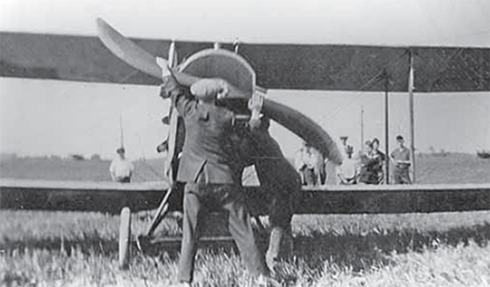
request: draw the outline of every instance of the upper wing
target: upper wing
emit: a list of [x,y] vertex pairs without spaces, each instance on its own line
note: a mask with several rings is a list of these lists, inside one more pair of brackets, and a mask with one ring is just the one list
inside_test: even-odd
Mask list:
[[[252,65],[257,75],[257,84],[268,89],[299,89],[380,91],[385,88],[379,80],[382,72],[385,68],[390,76],[390,91],[408,91],[408,47],[386,47],[343,45],[248,44],[240,44],[239,53]],[[145,74],[122,62],[109,51],[97,37],[14,33],[0,32],[0,77],[11,77],[57,79],[75,81],[122,83],[153,85],[159,84],[159,79]],[[490,48],[412,47],[415,54],[415,87],[417,92],[466,91],[490,91]],[[133,39],[136,44],[151,55],[166,57],[171,42],[167,40],[155,40]],[[199,51],[214,46],[211,42],[186,42],[176,42],[180,61]],[[232,43],[222,44],[222,48],[232,49]]]

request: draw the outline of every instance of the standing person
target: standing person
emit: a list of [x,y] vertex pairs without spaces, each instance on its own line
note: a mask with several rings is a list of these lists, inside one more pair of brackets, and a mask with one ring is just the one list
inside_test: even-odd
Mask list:
[[342,143],[342,144],[345,154],[352,153],[353,153],[353,148],[352,146],[347,144],[348,136],[341,136],[340,139]]
[[354,150],[352,149],[347,152],[347,157],[337,169],[337,176],[338,176],[340,180],[340,184],[346,185],[355,184],[356,184],[358,178],[359,172],[358,167],[359,169],[359,164],[358,160],[352,157]]
[[226,149],[225,144],[235,122],[234,114],[225,108],[215,105],[216,99],[226,94],[226,82],[204,79],[195,83],[190,89],[197,99],[190,94],[188,89],[180,87],[169,71],[162,67],[163,82],[160,96],[165,99],[170,98],[179,114],[183,118],[186,132],[185,139],[176,180],[185,183],[183,205],[184,209],[182,246],[178,269],[180,286],[189,286],[193,278],[194,263],[199,237],[199,227],[201,221],[210,210],[220,210],[227,211],[228,217],[229,230],[249,271],[253,274],[259,276],[268,275],[268,270],[256,245],[249,214],[245,204],[244,197],[234,178],[233,170]]
[[390,156],[395,163],[394,174],[394,180],[395,184],[411,184],[411,180],[409,174],[409,168],[411,164],[410,157],[410,153],[409,149],[404,146],[404,138],[399,134],[396,138],[398,146],[398,148],[393,151]]
[[251,118],[246,129],[242,129],[242,132],[238,131],[238,140],[235,146],[239,147],[239,151],[234,154],[239,154],[240,158],[237,162],[242,162],[238,170],[240,178],[244,167],[251,164],[255,165],[255,169],[262,188],[271,199],[271,203],[269,207],[270,238],[268,248],[265,256],[267,265],[274,272],[277,263],[282,259],[286,259],[290,257],[293,251],[291,223],[294,211],[293,209],[294,195],[301,190],[301,180],[299,175],[293,166],[284,156],[278,143],[273,139],[269,133],[270,120],[264,115],[260,114],[263,100],[262,96],[255,93],[249,103],[249,108],[251,111]]
[[372,143],[373,149],[371,153],[371,158],[376,160],[376,164],[373,166],[373,170],[377,175],[377,184],[380,184],[384,182],[384,170],[385,154],[379,150],[380,141],[376,138],[372,139]]
[[359,176],[358,183],[369,184],[377,184],[378,180],[378,176],[375,171],[375,167],[378,161],[372,158],[371,155],[373,151],[373,147],[372,142],[366,140],[365,147],[365,153],[361,155],[360,160],[360,172]]
[[123,183],[128,183],[131,181],[131,177],[134,171],[134,166],[132,162],[125,157],[125,151],[124,147],[121,147],[116,150],[116,152],[118,155],[111,163],[109,170],[113,181]]
[[312,186],[323,184],[325,179],[325,167],[322,155],[307,142],[303,142],[303,146],[297,151],[295,158],[295,165],[296,169],[301,176],[301,180],[303,185]]

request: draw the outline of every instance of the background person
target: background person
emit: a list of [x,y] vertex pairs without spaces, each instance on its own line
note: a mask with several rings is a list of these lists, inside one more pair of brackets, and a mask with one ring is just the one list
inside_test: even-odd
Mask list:
[[353,154],[354,150],[352,149],[347,153],[347,157],[338,168],[337,171],[337,175],[340,180],[340,184],[346,185],[355,184],[356,184],[358,178],[359,172],[359,162],[357,159],[353,158]]
[[373,149],[370,156],[372,159],[376,160],[376,164],[374,165],[373,166],[373,170],[377,175],[377,183],[380,184],[384,182],[384,164],[386,156],[383,152],[379,151],[379,147],[380,143],[378,139],[374,138],[372,141],[372,145]]
[[349,152],[353,153],[353,147],[351,145],[347,144],[348,136],[341,136],[340,139],[342,143],[343,149],[345,154],[348,154]]
[[411,164],[410,157],[410,153],[409,149],[404,146],[404,138],[399,134],[396,138],[398,146],[398,148],[393,151],[390,156],[395,163],[394,172],[394,180],[395,184],[411,184],[411,180],[409,174],[409,168]]
[[122,146],[116,150],[118,156],[112,161],[109,169],[112,180],[116,182],[125,183],[129,183],[132,175],[134,171],[134,166],[132,162],[125,157],[125,150]]
[[303,142],[303,146],[298,150],[295,156],[295,167],[301,177],[301,181],[303,185],[312,186],[323,184],[325,180],[325,166],[323,156],[307,142]]
[[359,176],[358,183],[367,184],[378,184],[378,175],[375,171],[375,166],[377,166],[378,161],[370,157],[373,151],[373,147],[372,142],[366,140],[365,147],[365,153],[361,155],[360,160],[360,171]]

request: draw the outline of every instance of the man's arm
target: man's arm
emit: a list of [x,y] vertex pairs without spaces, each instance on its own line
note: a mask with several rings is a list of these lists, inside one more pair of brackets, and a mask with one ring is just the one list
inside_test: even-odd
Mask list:
[[217,100],[224,98],[228,95],[229,87],[228,83],[224,80],[219,78],[204,78],[196,82],[190,87],[190,91],[192,95],[198,98],[207,99],[212,99],[210,100],[219,99]]
[[112,181],[113,179],[114,181],[116,177],[115,174],[115,163],[116,162],[112,161],[109,169]]
[[186,93],[184,87],[180,86],[177,82],[173,76],[167,76],[162,79],[163,82],[160,86],[160,96],[164,99],[171,99],[172,103],[175,107],[178,112],[181,116],[185,116],[192,112],[196,102],[195,98],[190,95]]
[[302,171],[306,166],[306,164],[303,159],[302,152],[300,151],[298,151],[295,156],[295,161],[294,159],[295,167],[297,170],[298,171]]
[[129,161],[130,166],[130,170],[129,175],[132,176],[134,172],[135,168],[133,162]]
[[[405,164],[410,165],[411,163],[410,159],[410,155],[409,151],[407,154],[400,154],[396,157],[395,158],[395,153],[394,151],[391,155],[391,159],[397,164]],[[404,157],[407,159],[400,159],[400,157]],[[402,151],[400,153],[404,151],[402,149]]]
[[399,163],[398,162],[398,161],[395,157],[395,151],[393,151],[389,156],[389,160],[395,164]]
[[175,107],[181,116],[184,116],[191,112],[192,112],[195,100],[192,96],[185,92],[185,89],[178,82],[170,69],[166,65],[167,62],[157,57],[157,63],[162,70],[162,83],[160,86],[160,96],[164,99],[171,99],[172,103]]

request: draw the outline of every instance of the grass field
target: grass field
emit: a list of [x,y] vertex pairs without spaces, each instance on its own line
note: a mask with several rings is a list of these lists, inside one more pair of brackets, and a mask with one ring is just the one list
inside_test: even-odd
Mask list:
[[[490,211],[422,214],[297,215],[293,218],[294,256],[292,260],[283,263],[279,272],[280,278],[296,278],[287,282],[283,281],[284,286],[490,286]],[[133,248],[130,271],[118,270],[118,234],[119,216],[89,212],[53,212],[0,210],[0,286],[167,286],[175,281],[177,273],[178,245],[157,245],[149,254],[142,254]],[[0,161],[1,177],[107,181],[107,161],[75,161],[55,159],[17,159],[13,161]],[[233,246],[223,244],[205,245],[199,250],[195,275],[195,286],[255,286],[254,280],[244,271],[244,267]],[[425,157],[418,160],[419,180],[426,183],[475,183],[490,182],[490,162],[468,155],[455,154],[444,157]],[[135,177],[137,181],[162,179],[156,176],[161,169],[159,161],[136,163],[141,173],[145,169],[152,170]],[[150,219],[148,211],[132,215],[133,235],[144,231]],[[166,218],[158,230],[162,235],[179,236],[181,231],[175,218]],[[258,238],[266,238],[267,234],[258,234]]]
[[[110,176],[108,170],[110,165],[110,161],[104,160],[84,160],[80,161],[67,159],[53,158],[13,158],[15,159],[0,160],[0,177],[9,178],[43,179],[54,180],[71,180],[110,181]],[[443,156],[436,156],[424,154],[417,157],[417,181],[422,184],[441,183],[490,183],[490,160],[480,159],[475,155],[454,153]],[[158,181],[164,179],[163,159],[153,159],[149,160],[139,160],[135,161],[135,173],[132,180],[136,182],[147,181]]]
[[[421,214],[376,215],[313,215],[294,216],[293,229],[295,246],[294,259],[283,264],[280,272],[283,278],[294,277],[298,280],[288,286],[489,286],[490,278],[490,211],[477,212]],[[0,283],[7,286],[166,286],[176,278],[178,246],[159,246],[150,254],[143,255],[134,249],[130,271],[122,271],[117,268],[118,217],[96,213],[23,211],[4,211],[0,213],[2,220],[0,230]],[[253,280],[244,271],[244,267],[233,248],[225,245],[213,245],[199,250],[196,271],[195,286],[254,286]],[[143,230],[149,219],[146,213],[133,215],[133,232],[137,234]],[[179,235],[180,231],[175,219],[169,218],[164,221],[161,231],[169,235]]]

